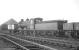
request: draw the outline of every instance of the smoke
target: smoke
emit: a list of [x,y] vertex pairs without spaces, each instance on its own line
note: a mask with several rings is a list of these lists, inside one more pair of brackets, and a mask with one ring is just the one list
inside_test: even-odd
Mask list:
[[79,0],[74,0],[74,1],[78,8],[79,10]]

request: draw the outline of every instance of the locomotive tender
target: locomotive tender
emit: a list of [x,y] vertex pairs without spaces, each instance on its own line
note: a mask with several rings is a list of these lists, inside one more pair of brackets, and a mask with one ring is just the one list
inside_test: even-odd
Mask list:
[[[61,37],[74,38],[74,39],[79,38],[79,23],[77,22],[72,23],[68,23],[67,20],[55,20],[45,21],[44,22],[42,18],[31,18],[33,19],[28,20],[30,19],[26,19],[26,21],[22,21],[24,20],[22,18],[21,21],[18,23],[13,25],[16,27],[13,29],[6,29],[9,31],[10,30],[11,32],[11,30],[15,32],[20,32],[27,36],[34,36],[41,37],[45,37],[49,38],[50,37],[51,38],[55,36],[56,37]],[[8,28],[8,24],[7,27],[4,28]],[[4,27],[4,26],[3,25],[3,27]]]

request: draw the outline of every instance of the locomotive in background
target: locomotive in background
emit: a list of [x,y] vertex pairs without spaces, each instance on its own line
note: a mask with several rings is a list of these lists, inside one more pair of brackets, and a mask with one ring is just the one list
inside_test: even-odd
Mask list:
[[[32,18],[32,19],[26,19],[26,21],[23,20],[22,18],[21,21],[17,23],[15,20],[12,19],[1,25],[0,29],[1,28],[1,29],[4,33],[6,31],[10,33],[13,33],[13,34],[18,34],[18,35],[21,34],[21,35],[25,35],[25,36],[34,36],[34,37],[45,37],[45,38],[53,38],[53,37],[65,37],[65,38],[73,38],[73,39],[78,39],[79,38],[79,23],[78,22],[70,23],[67,22],[67,20],[50,20],[50,21],[43,21],[43,19],[42,18]],[[18,34],[18,33],[20,33]]]

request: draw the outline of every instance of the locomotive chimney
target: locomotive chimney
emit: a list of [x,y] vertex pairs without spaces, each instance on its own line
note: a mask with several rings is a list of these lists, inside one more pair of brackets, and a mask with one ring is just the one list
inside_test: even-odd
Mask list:
[[21,18],[21,22],[24,22],[23,18],[22,20]]
[[26,20],[27,21],[29,21],[28,17]]

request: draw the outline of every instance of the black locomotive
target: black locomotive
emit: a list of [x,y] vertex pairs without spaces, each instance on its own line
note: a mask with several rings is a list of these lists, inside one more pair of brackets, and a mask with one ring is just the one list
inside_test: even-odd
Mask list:
[[[28,36],[41,37],[49,38],[58,37],[62,37],[69,38],[78,39],[79,37],[79,23],[78,22],[68,23],[67,20],[55,20],[45,21],[44,22],[42,18],[31,18],[33,19],[28,20],[30,19],[26,19],[26,21],[22,21],[24,20],[22,18],[20,22],[15,24],[10,24],[13,25],[14,25],[14,29],[8,29],[8,24],[3,24],[1,27],[2,30],[5,31],[3,30],[7,31],[7,30],[11,33],[17,34],[20,33],[22,35]],[[5,26],[5,27],[4,28],[4,26]],[[6,28],[6,29],[5,30],[5,28]]]

